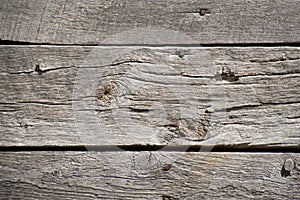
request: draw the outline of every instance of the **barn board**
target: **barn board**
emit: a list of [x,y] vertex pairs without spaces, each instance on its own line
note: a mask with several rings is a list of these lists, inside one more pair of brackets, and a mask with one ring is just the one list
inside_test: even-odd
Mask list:
[[80,145],[219,145],[237,145],[271,147],[299,147],[300,85],[300,49],[296,47],[252,48],[154,47],[65,47],[43,46],[0,46],[0,97],[0,124],[1,146],[39,146],[50,145],[57,146]]
[[[182,1],[178,0],[158,1],[143,0],[139,1],[131,0],[113,1],[109,0],[97,1],[91,0],[87,1],[47,0],[38,1],[32,0],[2,0],[0,7],[0,40],[40,43],[63,44],[98,44],[107,43],[130,44],[162,44],[166,42],[165,38],[172,38],[167,43],[176,44],[213,44],[236,43],[299,43],[300,21],[300,0],[253,0],[249,1],[239,0],[230,0],[226,1],[220,0],[192,0]],[[203,16],[199,14],[201,9],[207,10]],[[177,35],[186,35],[187,38],[180,37]],[[146,35],[151,33],[153,37]],[[154,41],[153,38],[160,38]],[[129,31],[124,36],[124,32]]]
[[14,152],[1,152],[0,157],[0,169],[1,173],[0,182],[0,196],[10,198],[33,199],[37,198],[42,199],[165,199],[201,199],[300,199],[300,171],[295,168],[289,172],[285,171],[284,163],[289,159],[298,164],[300,160],[299,154],[273,153],[213,153],[205,154],[201,153],[147,152]]

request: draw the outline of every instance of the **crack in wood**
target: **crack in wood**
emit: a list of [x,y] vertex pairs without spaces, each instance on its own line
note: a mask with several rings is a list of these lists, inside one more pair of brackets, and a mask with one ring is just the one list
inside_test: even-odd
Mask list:
[[292,75],[296,75],[300,74],[300,70],[292,70],[294,71],[280,72],[272,72],[262,73],[250,74],[242,75],[238,75],[238,77],[244,77],[242,78],[248,77],[263,76],[277,76]]
[[134,60],[128,60],[124,61],[115,63],[113,63],[106,66],[116,66],[124,64],[139,63],[145,63],[152,64],[154,63],[144,61]]
[[276,105],[285,105],[296,104],[300,103],[300,101],[294,101],[290,102],[259,102],[259,104],[252,104],[246,105],[234,106],[227,108],[219,110],[215,110],[215,112],[224,112],[224,111],[228,112],[241,110],[246,109],[256,108],[259,107],[273,105],[271,106]]
[[300,119],[300,116],[293,116],[291,117],[287,117],[287,119]]
[[8,74],[31,74],[35,72],[36,72],[40,75],[41,75],[47,72],[59,70],[74,68],[76,68],[76,66],[62,67],[51,68],[43,70],[41,68],[39,65],[36,65],[34,70],[29,71],[13,72]]
[[261,63],[270,63],[274,62],[277,63],[275,62],[289,61],[300,60],[300,58],[298,57],[295,58],[283,56],[282,57],[269,59],[265,60],[253,59],[250,60],[250,62]]
[[133,107],[129,107],[130,111],[138,113],[147,113],[151,111],[150,109],[146,108],[141,108]]
[[45,102],[39,101],[19,101],[15,103],[20,104],[35,104],[48,105],[53,106],[51,105],[55,106],[53,105],[61,106],[72,105],[72,103],[68,103],[56,102],[49,102],[43,101]]

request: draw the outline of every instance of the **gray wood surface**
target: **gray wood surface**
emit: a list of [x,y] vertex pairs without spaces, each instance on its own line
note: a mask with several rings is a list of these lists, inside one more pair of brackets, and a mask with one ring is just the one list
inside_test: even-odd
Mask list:
[[[144,0],[137,2],[133,0],[113,1],[109,0],[95,1],[91,0],[87,1],[47,0],[38,1],[32,0],[2,0],[0,7],[0,39],[6,40],[45,43],[68,44],[98,44],[107,39],[106,43],[141,44],[161,44],[165,43],[180,44],[195,43],[199,44],[216,43],[256,43],[299,42],[300,24],[300,0],[253,0],[249,1],[239,0],[218,1],[206,0],[201,1],[193,0],[181,1],[177,0],[159,1],[150,1]],[[208,9],[204,16],[199,16],[199,10]],[[194,40],[178,37],[178,33],[188,36]],[[129,31],[125,36],[122,31]],[[108,39],[115,34],[114,39]],[[150,30],[144,27],[153,27]],[[163,29],[173,30],[174,32]]]
[[300,199],[300,173],[295,167],[288,173],[283,170],[286,159],[291,159],[295,163],[299,163],[300,159],[299,154],[263,153],[212,153],[204,155],[200,153],[143,152],[26,152],[12,153],[0,153],[0,198],[33,199],[161,199],[168,197],[172,199]]
[[[74,1],[62,0],[3,0],[0,4],[0,193],[0,199],[239,199],[300,199],[300,155],[296,153],[300,147],[300,38],[300,0],[227,0],[147,1],[123,0],[119,1],[103,0]],[[86,148],[91,151],[80,151]]]
[[279,146],[284,147],[291,146],[298,147],[300,143],[299,131],[300,121],[300,78],[299,74],[300,68],[299,48],[231,48],[119,47],[78,47],[28,46],[0,46],[0,128],[1,146],[86,145],[133,145],[137,144],[176,145],[236,145],[270,147]]

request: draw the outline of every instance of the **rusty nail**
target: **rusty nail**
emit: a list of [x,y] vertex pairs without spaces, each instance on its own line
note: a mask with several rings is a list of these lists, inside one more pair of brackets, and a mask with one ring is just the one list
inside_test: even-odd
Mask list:
[[202,10],[201,8],[199,12],[200,16],[204,16],[206,13],[207,9],[202,8]]
[[169,171],[171,169],[171,165],[169,163],[167,166],[166,164],[163,168],[163,171]]
[[183,58],[185,55],[186,54],[182,51],[178,51],[177,53],[180,58]]
[[285,160],[284,166],[284,170],[288,172],[291,172],[294,168],[295,165],[293,160],[292,159],[289,159]]

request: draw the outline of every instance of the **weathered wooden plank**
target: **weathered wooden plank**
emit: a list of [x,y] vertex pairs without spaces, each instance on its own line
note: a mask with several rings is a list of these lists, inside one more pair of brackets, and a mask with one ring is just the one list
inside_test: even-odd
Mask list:
[[206,155],[199,153],[147,152],[69,152],[30,152],[8,153],[1,152],[0,157],[0,168],[1,172],[0,183],[0,194],[2,198],[41,199],[129,199],[163,199],[163,197],[171,199],[286,199],[300,199],[300,182],[299,169],[292,165],[284,167],[291,172],[283,170],[285,161],[290,159],[299,166],[300,156],[296,154],[250,153],[210,153]]
[[[106,41],[112,43],[135,44],[139,43],[148,44],[156,44],[169,43],[178,44],[195,43],[199,44],[216,43],[250,43],[299,42],[300,25],[300,0],[253,0],[249,1],[239,0],[219,1],[205,0],[193,0],[181,1],[177,0],[161,1],[150,1],[144,0],[137,2],[133,0],[114,1],[108,0],[95,1],[91,0],[83,2],[79,0],[70,2],[66,0],[44,0],[40,1],[28,0],[24,1],[14,0],[2,0],[0,10],[0,22],[1,26],[0,39],[7,40],[43,43],[86,44],[98,44],[114,35],[119,34],[115,39]],[[175,32],[170,32],[162,29],[167,29],[177,31],[194,39],[194,41],[181,37]],[[199,16],[200,8],[208,9],[204,16]],[[120,32],[134,30],[124,35]],[[152,27],[153,29],[147,29],[143,27]],[[143,29],[133,30],[137,28]]]
[[139,144],[162,145],[242,145],[247,146],[260,145],[265,147],[272,146],[299,146],[300,105],[300,60],[299,56],[300,48],[193,48],[123,47],[79,47],[23,46],[1,46],[0,51],[0,126],[1,146],[86,145],[132,145]]

